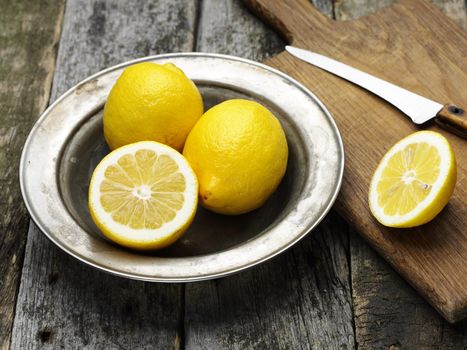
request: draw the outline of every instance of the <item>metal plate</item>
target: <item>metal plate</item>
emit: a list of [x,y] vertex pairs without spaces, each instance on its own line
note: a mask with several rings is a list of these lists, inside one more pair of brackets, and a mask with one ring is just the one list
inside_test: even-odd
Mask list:
[[[20,167],[20,180],[23,197],[32,219],[47,237],[66,252],[80,260],[99,269],[125,277],[149,281],[182,282],[214,278],[237,272],[271,258],[294,244],[316,226],[329,210],[337,195],[342,180],[344,159],[343,146],[339,132],[331,116],[322,103],[306,88],[285,74],[253,61],[224,55],[196,53],[184,53],[154,56],[136,60],[113,67],[96,74],[69,90],[44,112],[33,128],[24,146]],[[182,69],[197,85],[202,94],[206,109],[226,99],[245,98],[260,102],[272,111],[281,122],[286,133],[289,149],[289,160],[286,174],[278,189],[263,207],[250,213],[234,217],[218,215],[199,208],[193,224],[184,236],[173,245],[165,249],[148,253],[136,252],[122,248],[105,239],[92,222],[87,207],[87,194],[90,177],[99,160],[109,151],[102,136],[102,109],[111,88],[126,66],[143,61],[161,63],[172,62]]]

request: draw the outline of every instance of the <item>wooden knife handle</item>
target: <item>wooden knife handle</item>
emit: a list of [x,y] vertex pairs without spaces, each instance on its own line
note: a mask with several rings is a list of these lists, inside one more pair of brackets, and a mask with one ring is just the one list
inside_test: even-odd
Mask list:
[[465,110],[461,108],[451,104],[446,104],[437,114],[435,120],[440,126],[466,139],[467,139],[467,114]]

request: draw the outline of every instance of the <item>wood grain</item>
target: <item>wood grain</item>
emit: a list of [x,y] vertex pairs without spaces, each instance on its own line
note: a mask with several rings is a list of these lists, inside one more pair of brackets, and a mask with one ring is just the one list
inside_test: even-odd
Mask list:
[[[360,18],[360,17],[371,14],[395,2],[395,0],[337,0],[334,2],[335,14],[335,19],[340,20],[348,20]],[[465,28],[467,28],[467,3],[463,0],[430,0],[437,6],[449,17]]]
[[[19,284],[29,219],[22,201],[18,181],[18,171],[20,154],[27,135],[37,115],[45,109],[49,96],[57,49],[63,14],[64,1],[44,1],[40,3],[21,0],[15,1],[0,0],[0,150],[0,183],[1,187],[0,204],[0,274],[0,349],[8,349],[17,293]],[[44,16],[48,16],[48,21],[43,21]]]
[[355,323],[356,341],[360,350],[380,349],[409,349],[426,350],[430,349],[459,350],[467,348],[467,321],[452,325],[447,322],[432,308],[383,260],[358,236],[356,232],[350,232],[352,286]]
[[[432,222],[419,228],[407,230],[393,230],[382,227],[371,217],[367,205],[367,191],[371,176],[379,160],[389,147],[405,135],[417,130],[412,123],[393,107],[367,92],[340,79],[295,59],[284,53],[269,60],[269,64],[290,74],[311,88],[327,105],[336,119],[346,145],[346,166],[343,186],[336,207],[395,268],[450,321],[462,319],[467,313],[467,242],[467,204],[466,187],[467,161],[465,143],[459,138],[442,131],[450,140],[458,158],[458,184],[448,207]],[[272,2],[261,0],[247,0],[248,5],[266,19],[295,45],[314,50],[355,66],[434,100],[449,101],[460,104],[467,99],[467,91],[464,87],[467,81],[467,37],[464,31],[432,5],[421,0],[403,0],[372,15],[355,21],[334,22],[321,15],[306,1]]]
[[259,61],[269,57],[273,54],[280,52],[284,43],[274,32],[248,12],[242,4],[234,0],[219,1],[213,0],[203,0],[201,4],[200,18],[198,27],[196,51],[205,52],[213,52],[234,55]]
[[[38,256],[31,258],[23,279],[34,281],[22,283],[32,291],[25,292],[22,287],[19,303],[34,300],[18,307],[16,336],[27,336],[25,340],[15,342],[13,348],[28,348],[26,340],[31,341],[29,348],[57,348],[61,346],[89,348],[105,348],[184,347],[183,322],[186,328],[187,348],[257,348],[262,345],[283,348],[329,348],[327,343],[345,348],[356,346],[363,349],[386,348],[433,348],[460,349],[466,347],[465,325],[448,326],[364,243],[354,233],[350,234],[352,259],[349,254],[347,225],[336,216],[331,216],[316,232],[287,253],[268,263],[246,273],[220,280],[187,285],[186,297],[186,316],[182,314],[183,302],[175,303],[173,295],[178,293],[178,299],[183,298],[183,287],[177,286],[161,290],[145,283],[125,281],[94,271],[82,274],[83,267],[37,235],[37,231],[30,232],[33,242],[28,248],[27,256],[35,255],[36,244],[41,252]],[[87,4],[87,17],[81,14],[75,20],[67,9],[67,21],[71,18],[72,27],[65,24],[68,29],[81,31],[68,47],[60,62],[72,55],[70,65],[80,65],[80,69],[66,68],[61,72],[74,81],[69,84],[65,78],[56,79],[55,97],[77,81],[106,65],[120,61],[114,51],[128,58],[159,52],[158,46],[169,52],[176,41],[187,47],[197,42],[197,49],[237,54],[260,60],[278,51],[283,43],[231,0],[223,1],[203,0],[201,4],[204,14],[200,20],[197,40],[184,29],[180,38],[170,34],[179,26],[176,8],[160,2],[133,7],[131,12],[123,4],[99,1],[97,7]],[[135,40],[125,31],[119,30],[126,21],[137,21],[132,11],[138,15],[142,9],[149,9],[151,19],[143,18],[142,23],[133,23],[131,28],[144,33],[144,24],[151,20],[153,27],[163,22],[169,29],[157,29],[165,33],[163,42],[149,39],[134,50],[131,42],[107,43],[101,36],[109,35],[107,40]],[[355,320],[356,343],[347,325],[352,325],[346,304],[350,305],[349,269],[352,269],[352,287],[357,316]],[[339,288],[334,288],[330,297],[322,287],[310,286],[312,277],[322,283],[343,283]],[[329,323],[342,309],[346,313],[343,331]],[[116,10],[119,18],[110,31],[98,23],[111,21]],[[181,26],[196,31],[195,16],[190,16]],[[332,4],[323,0],[317,6],[332,16]],[[151,318],[163,314],[165,325],[159,326]],[[99,45],[104,46],[105,55],[89,58],[99,52]],[[94,22],[92,31],[89,25],[79,25],[77,20]],[[181,313],[177,316],[179,324],[175,324],[170,311]],[[98,32],[92,45],[88,43],[93,32]],[[81,61],[77,52],[86,52],[85,60]],[[293,305],[284,311],[285,298]],[[282,285],[287,278],[291,280],[292,287]],[[256,314],[262,315],[265,320],[256,322]],[[196,7],[190,4],[187,11],[196,12]],[[74,11],[84,2],[75,2]],[[216,29],[232,35],[220,35]],[[44,254],[44,249],[51,249],[52,253]],[[163,304],[160,309],[152,300]],[[33,268],[31,264],[48,265]],[[136,326],[126,325],[120,325],[128,321]],[[400,303],[401,307],[391,307],[394,303]],[[86,61],[95,68],[86,68]],[[121,329],[110,329],[113,324]],[[213,22],[203,26],[204,21]]]
[[[181,343],[182,297],[183,287],[179,285],[142,283],[118,278],[95,270],[66,255],[45,238],[35,226],[31,226],[27,243],[12,339],[12,349],[64,348],[69,349],[82,349],[179,348]],[[53,83],[52,100],[85,77],[111,65],[134,58],[167,51],[189,51],[193,50],[196,12],[196,2],[187,0],[139,2],[97,0],[92,2],[81,0],[69,0],[66,5],[63,32],[60,42],[57,67]]]
[[[333,214],[312,235],[301,242],[292,250],[250,271],[218,280],[186,285],[185,304],[185,337],[186,349],[308,349],[337,348],[348,349],[355,348],[348,262],[347,225]],[[202,51],[228,53],[259,60],[279,51],[285,45],[276,36],[235,1],[203,0],[198,32],[197,50]],[[321,7],[326,8],[322,1]]]
[[348,250],[345,223],[332,213],[311,235],[282,255],[241,274],[213,281],[186,285],[185,331],[186,349],[355,349],[352,307],[350,300],[351,294],[349,282]]

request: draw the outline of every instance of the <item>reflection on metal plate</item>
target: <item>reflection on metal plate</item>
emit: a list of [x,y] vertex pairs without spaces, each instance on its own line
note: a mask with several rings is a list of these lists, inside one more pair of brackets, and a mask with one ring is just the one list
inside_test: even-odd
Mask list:
[[[193,53],[153,56],[121,64],[96,74],[71,89],[46,110],[32,130],[25,144],[20,165],[20,181],[24,200],[33,220],[47,237],[62,249],[78,259],[99,269],[125,277],[149,281],[182,282],[220,277],[245,269],[273,257],[295,243],[315,227],[329,210],[337,195],[342,180],[344,157],[341,137],[329,112],[313,94],[293,79],[264,65],[252,61],[225,55]],[[260,102],[272,111],[284,126],[289,146],[289,160],[286,174],[279,188],[263,207],[250,213],[235,217],[224,216],[212,213],[200,207],[193,224],[182,239],[166,249],[147,253],[136,252],[122,248],[105,239],[91,220],[87,206],[87,194],[89,181],[94,168],[108,151],[102,132],[102,109],[111,87],[126,66],[143,61],[161,63],[172,62],[182,69],[197,85],[203,97],[206,109],[226,99],[245,98]]]

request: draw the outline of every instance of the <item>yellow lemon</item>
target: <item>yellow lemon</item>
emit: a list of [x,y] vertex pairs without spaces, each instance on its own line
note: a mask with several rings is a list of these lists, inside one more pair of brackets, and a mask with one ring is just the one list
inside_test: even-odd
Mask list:
[[215,212],[231,215],[242,214],[260,207],[275,190],[283,177],[286,170],[288,150],[285,134],[278,120],[270,111],[260,104],[252,101],[238,99],[226,101],[212,108],[204,114],[192,130],[187,138],[183,153],[192,166],[198,178],[200,189],[200,202],[207,208]]
[[89,209],[94,222],[106,237],[119,244],[128,247],[138,249],[154,249],[164,247],[176,241],[184,232],[193,220],[196,211],[198,198],[198,184],[196,176],[185,158],[172,148],[157,142],[145,141],[124,146],[115,150],[105,157],[95,169],[91,179],[89,190]]
[[103,121],[105,138],[110,148],[115,149],[124,145],[140,141],[151,140],[166,144],[180,151],[182,150],[186,137],[203,112],[203,104],[201,96],[196,86],[182,71],[172,64],[161,65],[148,62],[144,62],[126,68],[111,90],[105,105]]
[[369,203],[371,211],[378,221],[384,225],[392,227],[413,227],[429,222],[444,208],[453,192],[457,174],[455,157],[451,147],[446,138],[439,133],[428,131],[421,131],[410,135],[397,143],[387,152],[376,169],[371,182],[369,194]]

